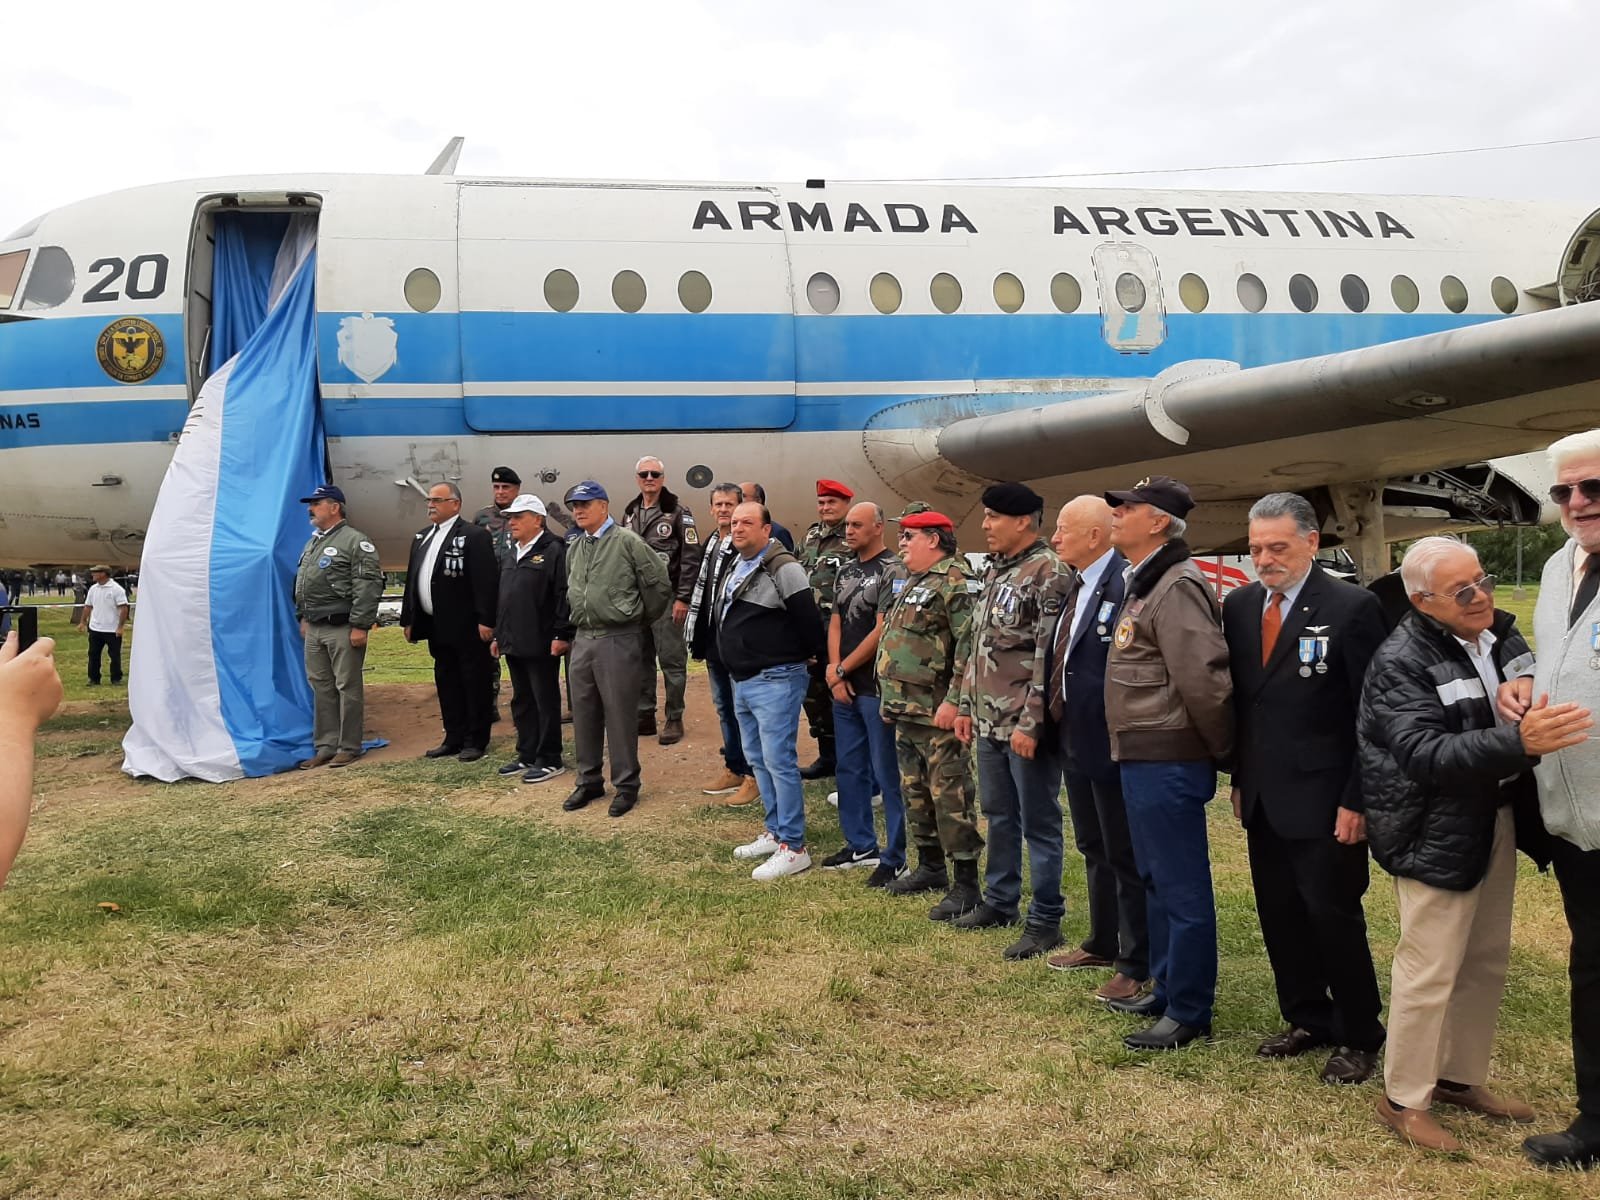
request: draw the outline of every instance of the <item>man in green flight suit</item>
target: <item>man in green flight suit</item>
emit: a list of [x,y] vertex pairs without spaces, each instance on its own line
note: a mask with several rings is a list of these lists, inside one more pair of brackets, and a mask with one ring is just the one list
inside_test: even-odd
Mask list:
[[374,544],[346,522],[344,493],[336,485],[324,484],[299,502],[307,504],[313,533],[300,558],[294,588],[295,607],[304,641],[305,667],[314,698],[313,756],[297,764],[302,769],[347,766],[361,757],[364,713],[363,666],[369,631],[376,622],[384,577]]

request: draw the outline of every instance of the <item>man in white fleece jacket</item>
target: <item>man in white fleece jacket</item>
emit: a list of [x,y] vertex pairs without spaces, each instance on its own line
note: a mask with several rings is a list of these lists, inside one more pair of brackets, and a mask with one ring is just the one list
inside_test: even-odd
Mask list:
[[[1579,1114],[1567,1130],[1527,1138],[1523,1147],[1530,1160],[1545,1166],[1591,1167],[1600,1164],[1600,741],[1592,733],[1587,741],[1543,757],[1536,768],[1543,819],[1553,839],[1553,860],[1571,933],[1572,1033]],[[1552,444],[1547,451],[1557,479],[1550,493],[1570,538],[1546,563],[1534,619],[1537,664],[1530,691],[1526,678],[1502,688],[1502,707],[1507,716],[1519,715],[1535,697],[1549,696],[1549,703],[1574,702],[1600,712],[1600,429],[1568,436]]]

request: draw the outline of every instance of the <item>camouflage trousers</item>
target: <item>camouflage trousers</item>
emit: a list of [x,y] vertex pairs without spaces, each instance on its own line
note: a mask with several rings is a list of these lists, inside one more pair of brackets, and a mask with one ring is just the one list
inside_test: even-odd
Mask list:
[[969,752],[951,731],[940,730],[932,725],[899,718],[895,719],[895,743],[909,838],[921,850],[941,849],[950,860],[976,860],[985,844],[977,829],[973,779]]

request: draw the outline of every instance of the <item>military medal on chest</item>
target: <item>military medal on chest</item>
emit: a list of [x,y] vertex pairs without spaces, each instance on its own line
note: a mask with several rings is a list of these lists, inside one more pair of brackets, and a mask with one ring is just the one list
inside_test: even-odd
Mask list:
[[1113,601],[1107,600],[1101,603],[1097,615],[1097,635],[1104,636],[1108,631],[1108,624],[1115,610],[1115,605]]
[[[1319,674],[1326,674],[1328,670],[1326,659],[1329,647],[1330,638],[1326,636],[1303,636],[1298,639],[1298,655],[1301,665],[1298,672],[1302,677],[1309,678],[1314,671]],[[1329,627],[1308,627],[1313,633]]]
[[1589,663],[1590,670],[1600,671],[1600,621],[1591,623],[1590,636],[1590,641],[1592,653]]

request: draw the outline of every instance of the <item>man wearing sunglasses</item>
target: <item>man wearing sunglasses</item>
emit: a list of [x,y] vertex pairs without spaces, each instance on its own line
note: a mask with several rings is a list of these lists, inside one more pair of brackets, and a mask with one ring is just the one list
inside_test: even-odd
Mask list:
[[691,511],[664,485],[665,469],[661,459],[646,455],[635,464],[639,493],[625,508],[624,525],[642,538],[665,564],[672,588],[673,601],[670,610],[646,629],[638,727],[640,736],[656,734],[656,663],[665,682],[665,720],[657,740],[664,746],[682,741],[686,683],[687,651],[682,631],[692,601],[704,548]]
[[1483,572],[1473,548],[1452,538],[1426,537],[1410,546],[1400,570],[1414,610],[1375,653],[1366,676],[1358,721],[1359,756],[1368,838],[1376,862],[1393,876],[1401,932],[1393,961],[1384,1093],[1377,1101],[1378,1118],[1416,1148],[1457,1152],[1461,1144],[1435,1120],[1429,1108],[1439,1103],[1500,1120],[1530,1121],[1532,1108],[1486,1088],[1490,1056],[1509,960],[1517,848],[1542,864],[1549,861],[1548,837],[1539,821],[1531,771],[1538,758],[1583,742],[1592,723],[1587,710],[1574,703],[1550,704],[1541,697],[1516,725],[1495,712],[1498,685],[1526,673],[1533,659],[1511,615],[1493,606],[1494,579]]
[[[1536,771],[1544,822],[1551,835],[1554,867],[1571,933],[1571,1018],[1578,1115],[1566,1130],[1531,1137],[1523,1143],[1526,1155],[1540,1165],[1590,1168],[1600,1164],[1600,742],[1592,739],[1541,759]],[[1535,696],[1600,708],[1600,429],[1564,437],[1550,446],[1547,452],[1558,482],[1549,490],[1570,540],[1546,562],[1534,618],[1536,642],[1540,650],[1534,679],[1520,679],[1502,689],[1502,713],[1521,720]]]

